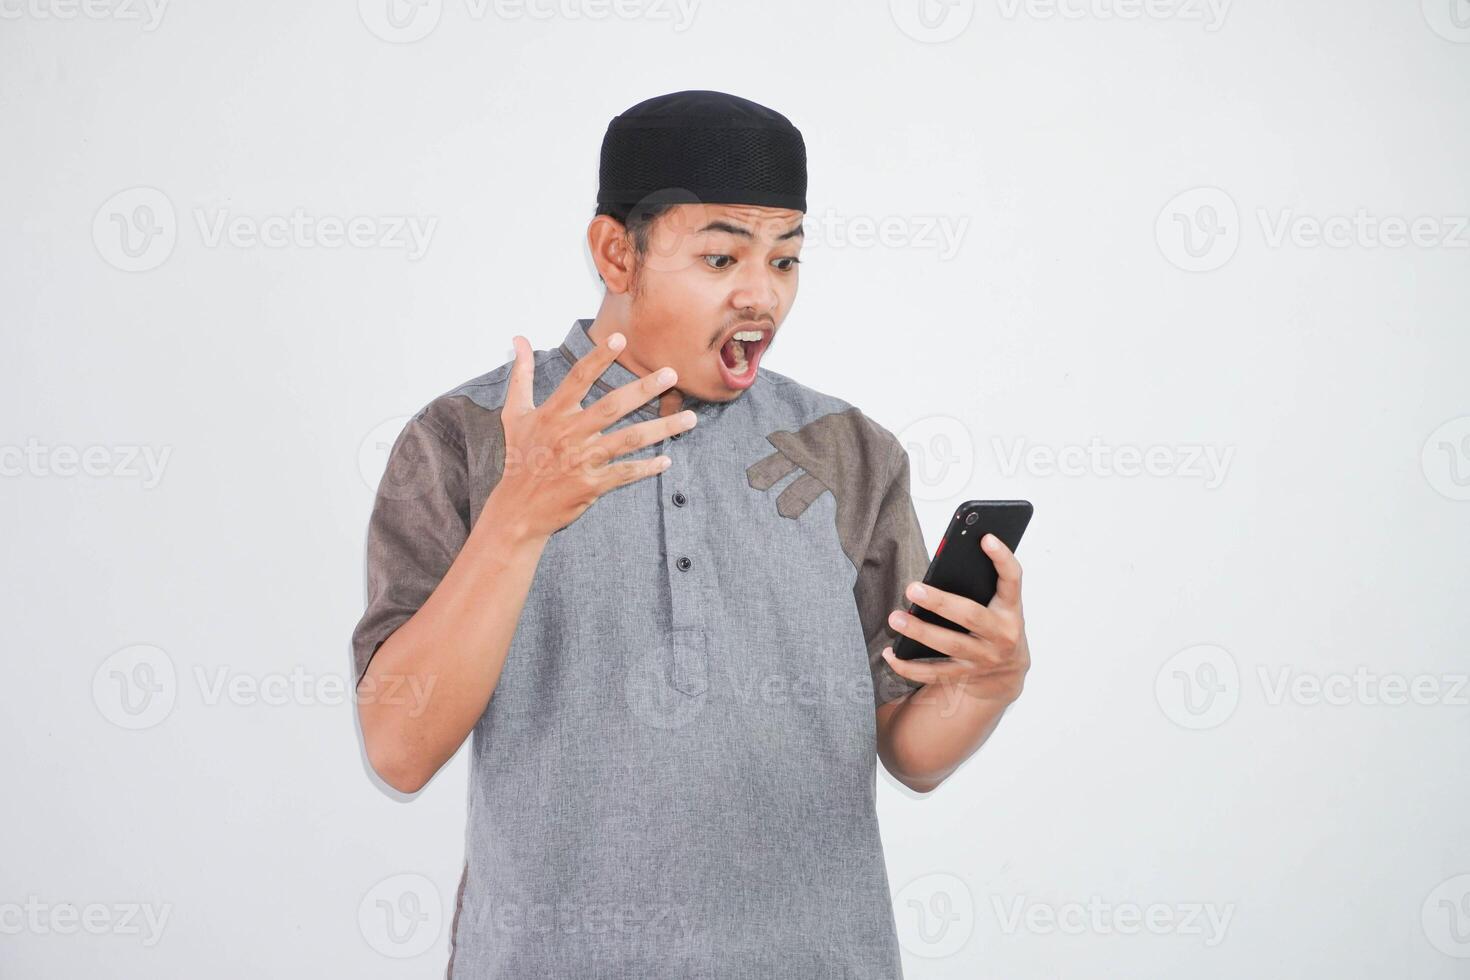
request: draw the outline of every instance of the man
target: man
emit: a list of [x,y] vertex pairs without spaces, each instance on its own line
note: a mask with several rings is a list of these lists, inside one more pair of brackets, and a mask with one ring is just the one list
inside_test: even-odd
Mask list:
[[[795,300],[806,188],[805,144],[785,116],[733,95],[697,90],[648,99],[612,120],[602,146],[598,207],[587,240],[606,291],[596,319],[576,321],[558,348],[534,351],[516,335],[514,360],[433,400],[410,421],[394,446],[369,526],[369,604],[354,634],[363,733],[372,767],[395,789],[417,792],[473,732],[465,867],[454,906],[451,978],[895,978],[902,973],[875,811],[875,757],[914,791],[929,792],[982,744],[1020,688],[1029,662],[1021,615],[1019,565],[1000,542],[986,538],[1001,584],[989,608],[944,592],[914,590],[929,561],[908,490],[908,458],[897,438],[850,404],[759,366]],[[952,656],[950,660],[893,661],[889,647],[902,632]],[[970,629],[964,634],[900,618],[909,598]],[[390,690],[430,690],[427,706],[385,695]]]

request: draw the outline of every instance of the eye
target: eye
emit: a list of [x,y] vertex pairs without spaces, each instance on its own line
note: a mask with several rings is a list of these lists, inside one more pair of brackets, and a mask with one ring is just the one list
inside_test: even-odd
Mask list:
[[[732,256],[721,254],[710,254],[701,256],[711,268],[720,269],[725,268],[734,261]],[[718,265],[710,260],[727,260]]]
[[792,271],[796,265],[800,264],[800,259],[796,257],[782,257],[772,261],[775,263],[790,263],[790,264],[779,267],[781,271]]

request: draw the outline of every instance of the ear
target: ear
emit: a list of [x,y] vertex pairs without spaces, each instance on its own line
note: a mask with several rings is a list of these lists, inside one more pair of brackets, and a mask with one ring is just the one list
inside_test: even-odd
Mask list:
[[589,224],[587,232],[588,246],[598,272],[609,292],[622,294],[628,291],[633,281],[636,259],[630,237],[622,223],[608,215],[596,215]]

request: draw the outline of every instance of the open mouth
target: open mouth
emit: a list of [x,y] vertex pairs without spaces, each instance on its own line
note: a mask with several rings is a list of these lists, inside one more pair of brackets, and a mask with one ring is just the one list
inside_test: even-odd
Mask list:
[[736,331],[719,350],[719,355],[724,379],[731,387],[744,388],[753,382],[761,355],[770,342],[771,329],[751,329]]

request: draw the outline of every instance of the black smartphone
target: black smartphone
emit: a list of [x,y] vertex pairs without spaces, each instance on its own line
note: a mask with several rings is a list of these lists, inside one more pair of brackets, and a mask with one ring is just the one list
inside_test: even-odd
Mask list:
[[[924,584],[969,598],[987,606],[994,596],[998,581],[998,575],[992,559],[979,545],[985,534],[993,533],[1014,552],[1017,548],[1033,513],[1032,503],[1023,500],[1001,501],[970,500],[957,509],[938,546],[923,580]],[[931,657],[950,658],[946,655],[901,633],[893,646],[895,658],[906,660]],[[956,630],[963,630],[959,625],[911,602],[907,613],[923,621]]]

